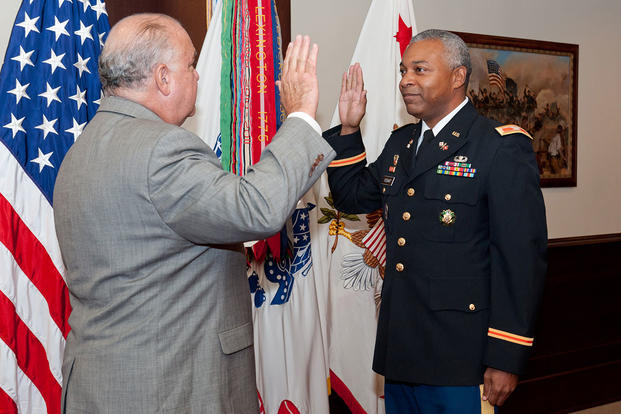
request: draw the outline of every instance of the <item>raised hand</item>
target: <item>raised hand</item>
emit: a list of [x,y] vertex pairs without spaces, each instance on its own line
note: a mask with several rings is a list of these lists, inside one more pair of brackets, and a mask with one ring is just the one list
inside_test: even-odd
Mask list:
[[318,105],[319,95],[318,82],[316,72],[316,67],[318,51],[318,47],[315,43],[310,47],[310,39],[307,35],[303,37],[298,34],[293,42],[289,43],[283,65],[281,80],[276,82],[280,92],[282,104],[287,114],[295,112],[304,112],[315,118]]
[[366,96],[367,92],[364,88],[364,83],[362,70],[359,63],[357,63],[349,67],[349,70],[343,74],[341,92],[339,99],[339,115],[342,126],[341,131],[341,135],[346,135],[356,132],[359,128],[360,123],[365,114],[367,101]]

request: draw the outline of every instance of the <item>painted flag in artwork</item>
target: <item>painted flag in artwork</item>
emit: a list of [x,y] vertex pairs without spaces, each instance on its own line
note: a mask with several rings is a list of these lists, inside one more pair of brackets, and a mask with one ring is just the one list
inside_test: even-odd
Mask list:
[[[196,115],[187,120],[184,126],[204,139],[221,157],[223,168],[242,176],[248,167],[259,160],[261,151],[271,140],[282,121],[278,91],[274,86],[279,74],[282,57],[277,13],[274,0],[220,0],[215,7],[197,65],[200,77]],[[279,260],[267,254],[266,243],[262,244],[263,260],[253,260],[248,275],[253,311],[255,355],[258,393],[262,413],[272,414],[289,413],[328,413],[328,370],[325,334],[318,316],[317,279],[313,272],[309,227],[312,220],[316,221],[317,209],[312,205],[303,203],[295,210],[282,239],[288,241]]]
[[[314,273],[330,276],[323,279],[326,304],[319,308],[327,310],[321,319],[326,324],[329,347],[330,380],[332,388],[345,402],[353,413],[384,413],[383,390],[383,378],[371,371],[385,261],[385,239],[380,212],[361,216],[345,214],[334,209],[327,182],[326,174],[306,196],[305,200],[318,206],[319,213],[317,222],[311,224]],[[374,0],[370,7],[351,61],[360,63],[364,73],[365,87],[368,91],[367,112],[360,126],[369,163],[378,157],[393,129],[415,121],[406,111],[398,87],[400,79],[399,64],[403,53],[416,31],[412,0]],[[333,114],[332,126],[339,124],[338,107]]]
[[62,381],[61,366],[66,337],[70,330],[68,319],[71,309],[63,264],[54,227],[52,194],[58,169],[67,151],[78,138],[84,126],[94,115],[99,105],[101,87],[97,71],[97,60],[110,27],[104,1],[74,0],[24,0],[17,14],[0,76],[0,243],[0,412],[59,413]]
[[504,93],[505,89],[506,78],[504,73],[500,65],[494,60],[490,59],[486,61],[488,73],[488,78],[490,85],[494,85],[498,87],[501,93]]

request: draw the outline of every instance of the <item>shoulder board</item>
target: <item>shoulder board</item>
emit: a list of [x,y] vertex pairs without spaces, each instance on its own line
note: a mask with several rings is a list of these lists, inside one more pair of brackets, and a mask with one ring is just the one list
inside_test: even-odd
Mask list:
[[400,127],[399,128],[397,124],[392,125],[394,126],[393,127],[392,133],[394,133],[403,129],[409,126],[414,125],[410,123],[408,124],[406,124]]
[[516,125],[508,124],[510,125],[505,125],[495,128],[496,131],[502,136],[503,136],[516,133],[520,133],[525,135],[531,139],[532,140],[534,139],[533,138],[527,131],[520,127]]

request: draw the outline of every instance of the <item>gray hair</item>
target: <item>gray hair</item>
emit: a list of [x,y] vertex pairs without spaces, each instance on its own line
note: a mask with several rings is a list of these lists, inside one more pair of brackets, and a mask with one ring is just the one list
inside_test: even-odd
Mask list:
[[168,16],[157,14],[144,14],[132,15],[116,24],[122,28],[116,30],[122,33],[115,34],[113,29],[100,55],[98,65],[99,75],[104,95],[114,95],[115,90],[119,88],[135,88],[139,89],[143,87],[147,78],[157,64],[170,61],[175,55],[174,42],[171,42],[171,25],[166,20],[173,21],[180,25],[176,20]]
[[452,70],[460,66],[466,67],[467,72],[464,86],[467,87],[472,70],[469,49],[465,43],[460,37],[453,33],[448,31],[436,29],[429,29],[415,35],[412,39],[410,45],[423,40],[440,40],[443,44],[445,51],[445,56],[450,69]]

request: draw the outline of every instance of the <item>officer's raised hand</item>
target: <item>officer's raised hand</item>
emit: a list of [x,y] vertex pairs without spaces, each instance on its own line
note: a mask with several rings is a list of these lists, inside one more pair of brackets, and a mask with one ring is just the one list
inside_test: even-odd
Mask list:
[[364,88],[363,74],[359,62],[349,67],[349,70],[343,74],[341,91],[339,99],[339,115],[342,126],[341,131],[341,135],[347,135],[355,132],[359,130],[360,123],[365,114],[367,101],[366,96],[367,92]]

